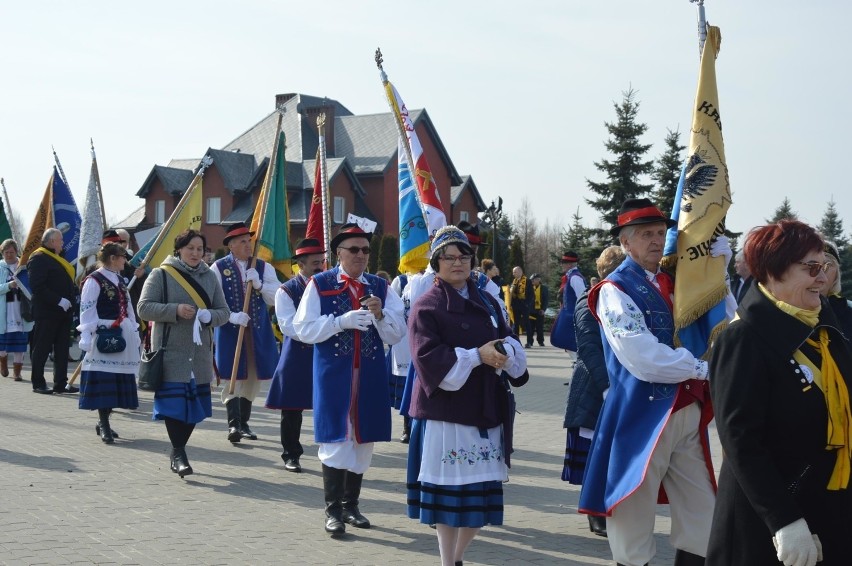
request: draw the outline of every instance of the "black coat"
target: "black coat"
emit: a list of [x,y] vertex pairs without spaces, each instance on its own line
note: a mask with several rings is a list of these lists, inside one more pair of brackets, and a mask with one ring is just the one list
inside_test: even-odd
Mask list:
[[[830,492],[826,488],[837,454],[826,450],[827,411],[824,395],[816,385],[809,385],[793,354],[812,333],[812,329],[779,309],[753,284],[738,310],[739,320],[733,321],[716,342],[710,358],[710,384],[718,430],[724,454],[706,564],[720,566],[778,564],[771,537],[779,529],[803,517],[821,540],[825,559],[820,565],[848,564],[852,546],[852,488]],[[818,327],[829,329],[831,353],[847,383],[852,383],[852,359],[830,308],[823,302]]]
[[[28,259],[27,266],[32,296],[32,311],[34,320],[52,320],[71,319],[74,313],[76,297],[78,293],[77,285],[70,277],[62,265],[53,258],[43,253],[35,253]],[[67,299],[72,305],[66,312],[59,305],[61,298]]]
[[594,429],[603,403],[602,392],[609,387],[609,379],[605,363],[600,326],[588,306],[588,289],[577,301],[574,314],[574,321],[577,344],[577,356],[568,396],[563,426],[565,428],[582,428]]

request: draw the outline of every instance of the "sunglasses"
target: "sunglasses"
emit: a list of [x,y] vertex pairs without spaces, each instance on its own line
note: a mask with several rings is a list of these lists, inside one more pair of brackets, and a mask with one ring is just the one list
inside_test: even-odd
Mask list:
[[806,262],[799,261],[798,264],[808,267],[808,273],[810,277],[817,277],[819,272],[826,273],[828,269],[834,265],[834,263],[830,261],[823,263],[818,262],[814,261]]
[[361,252],[365,255],[370,255],[370,247],[368,246],[361,247],[355,246],[350,247],[340,247],[337,249],[343,249],[349,251],[351,254],[356,255]]

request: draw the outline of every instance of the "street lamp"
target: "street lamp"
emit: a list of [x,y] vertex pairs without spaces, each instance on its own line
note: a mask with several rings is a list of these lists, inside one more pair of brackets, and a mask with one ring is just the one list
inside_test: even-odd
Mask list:
[[492,200],[491,204],[484,213],[490,224],[492,229],[493,249],[492,258],[496,266],[498,263],[498,258],[497,254],[498,244],[498,233],[497,226],[502,213],[502,208],[503,200],[498,195],[497,204]]

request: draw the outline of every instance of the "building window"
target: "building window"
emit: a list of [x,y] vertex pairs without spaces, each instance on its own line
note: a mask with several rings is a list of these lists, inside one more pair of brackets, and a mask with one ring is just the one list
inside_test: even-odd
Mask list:
[[221,197],[211,197],[206,199],[206,224],[217,224],[221,222]]
[[466,211],[460,211],[460,217],[459,215],[460,222],[465,220],[465,222],[469,221],[469,213]]
[[346,212],[345,208],[346,202],[344,197],[338,197],[334,197],[333,218],[333,222],[341,224],[345,222]]
[[154,224],[163,224],[165,220],[165,200],[156,200],[154,203]]

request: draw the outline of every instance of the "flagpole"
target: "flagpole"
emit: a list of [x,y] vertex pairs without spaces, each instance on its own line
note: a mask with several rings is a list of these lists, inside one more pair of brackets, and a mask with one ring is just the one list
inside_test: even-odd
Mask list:
[[104,204],[96,159],[96,155],[92,138],[90,138],[91,153],[93,164],[93,170],[95,179],[97,194],[98,194],[101,213],[103,226],[105,230],[108,228],[106,221]]
[[697,5],[698,15],[698,25],[699,47],[699,59],[702,55],[707,35],[707,27],[706,16],[704,6],[704,0],[688,0]]
[[12,238],[17,242],[19,242],[18,235],[16,232],[14,223],[12,222],[11,211],[11,206],[5,184],[4,178],[0,178],[0,186],[2,186],[3,198],[3,204],[10,227],[12,234]]
[[317,124],[319,135],[319,154],[320,162],[319,166],[321,182],[321,203],[322,209],[323,241],[325,252],[327,266],[331,265],[332,252],[329,248],[330,236],[330,226],[328,188],[327,165],[325,138],[325,128],[326,116],[325,112],[321,112],[317,119]]
[[[257,228],[254,238],[252,253],[247,269],[254,269],[257,259],[257,253],[259,241],[262,236],[272,176],[277,164],[277,156],[284,109],[278,108],[278,118],[270,163],[265,176],[261,191],[261,198],[260,217],[257,224]],[[230,374],[229,395],[233,395],[235,390],[243,340],[246,328],[245,326],[239,325],[238,333],[234,355],[234,360]],[[242,313],[248,312],[253,289],[249,281],[244,281],[244,299]]]
[[[209,155],[205,155],[201,160],[201,167],[192,180],[177,205],[175,209],[166,221],[161,226],[161,228],[154,241],[141,263],[139,267],[144,269],[151,260],[153,255],[158,251],[159,246],[169,230],[173,221],[185,207],[190,197],[190,191],[199,179],[203,177],[205,170],[213,163],[213,159]],[[136,280],[135,274],[126,288],[131,289]]]
[[[403,145],[407,156],[412,179],[416,188],[417,182],[414,176],[416,173],[416,164],[414,161],[408,137],[401,119],[392,100],[388,96],[388,102],[395,121],[400,138],[404,141]],[[380,73],[383,86],[387,87],[389,83],[388,77],[383,69],[383,57],[380,48],[377,48],[375,54],[375,60]],[[415,190],[415,197],[419,206],[428,230],[429,223],[427,213],[424,205],[417,190]]]
[[64,171],[58,158],[58,156],[53,145],[51,147],[56,165],[60,174],[60,176],[64,184],[68,187],[70,192],[70,186],[65,176]]

